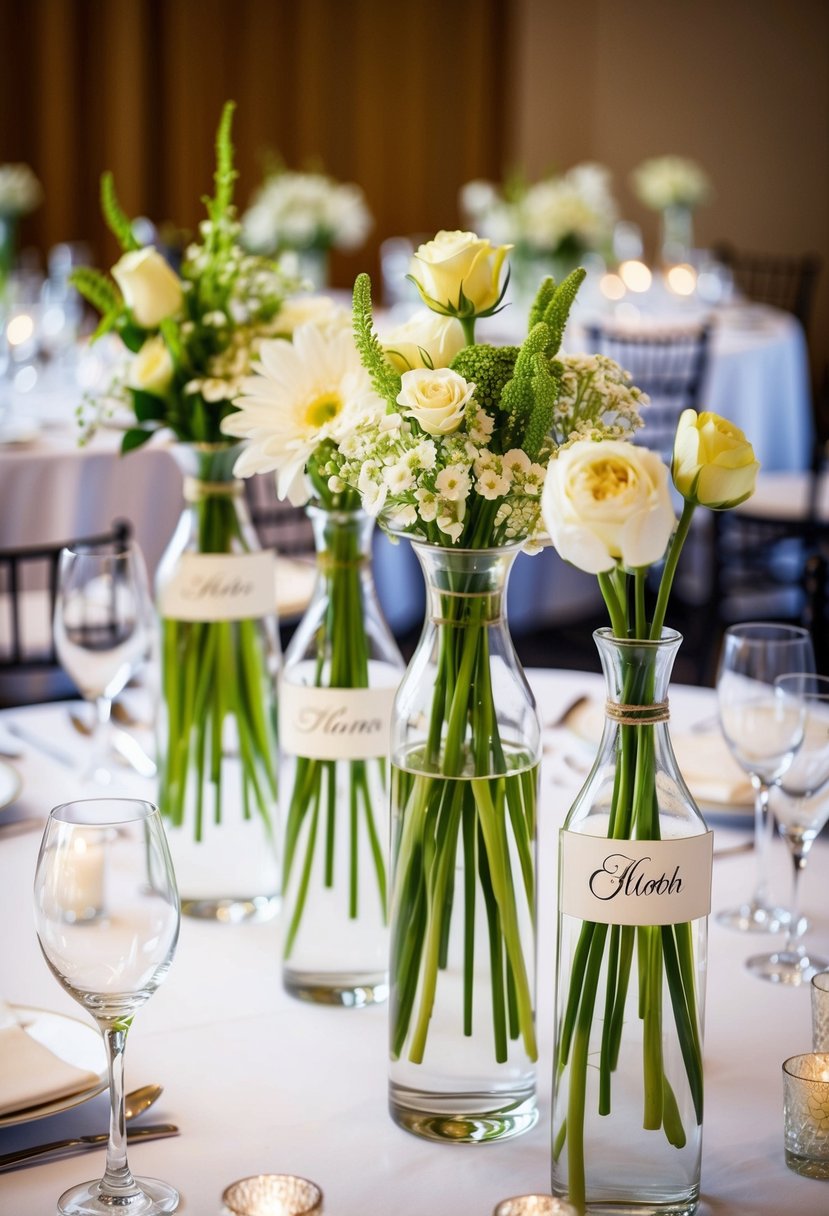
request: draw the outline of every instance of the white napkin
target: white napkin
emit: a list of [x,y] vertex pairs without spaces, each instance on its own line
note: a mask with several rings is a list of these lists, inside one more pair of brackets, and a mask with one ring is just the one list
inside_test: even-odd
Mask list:
[[16,1020],[13,1012],[0,1001],[0,1115],[40,1105],[88,1089],[99,1081],[97,1074],[83,1070],[62,1060],[46,1047],[28,1034]]

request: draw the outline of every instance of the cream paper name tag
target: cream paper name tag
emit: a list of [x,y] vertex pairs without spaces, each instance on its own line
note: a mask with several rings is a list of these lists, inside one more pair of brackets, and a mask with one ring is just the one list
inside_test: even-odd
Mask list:
[[275,559],[272,551],[259,551],[252,553],[235,555],[184,553],[175,572],[159,591],[159,610],[162,617],[187,621],[214,621],[258,618],[275,612]]
[[687,922],[708,915],[710,911],[713,852],[713,833],[709,831],[692,837],[651,841],[641,840],[616,840],[562,829],[559,907],[564,914],[583,920],[616,925],[661,925]]
[[284,679],[280,686],[279,711],[280,748],[287,754],[326,760],[385,758],[389,752],[392,709],[396,689],[392,687],[351,689],[314,687],[293,684]]

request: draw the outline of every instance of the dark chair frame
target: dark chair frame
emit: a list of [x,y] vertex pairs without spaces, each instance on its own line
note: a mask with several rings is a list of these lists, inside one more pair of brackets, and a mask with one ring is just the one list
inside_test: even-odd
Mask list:
[[760,253],[739,250],[727,242],[720,241],[711,249],[716,259],[732,271],[736,287],[749,299],[780,308],[792,314],[798,319],[805,330],[809,327],[817,282],[822,266],[822,259],[816,254],[791,255]]

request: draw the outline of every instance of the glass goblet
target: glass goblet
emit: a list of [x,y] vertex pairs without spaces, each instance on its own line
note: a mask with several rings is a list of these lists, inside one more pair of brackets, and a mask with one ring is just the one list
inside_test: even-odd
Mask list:
[[720,725],[727,744],[737,762],[749,776],[755,792],[755,845],[757,873],[754,895],[740,906],[717,914],[718,923],[747,932],[777,932],[789,923],[789,912],[770,903],[767,888],[767,855],[771,825],[768,809],[769,787],[781,778],[791,764],[803,737],[803,706],[773,685],[780,674],[815,671],[814,651],[809,633],[800,627],[760,622],[730,626],[725,632],[717,677],[717,694]]
[[795,673],[778,677],[774,686],[786,695],[799,699],[805,708],[803,738],[791,765],[771,791],[770,806],[779,832],[789,847],[794,865],[792,895],[787,941],[782,950],[749,958],[746,965],[756,975],[772,982],[795,986],[801,985],[829,966],[827,959],[807,953],[803,940],[806,924],[799,914],[800,879],[814,840],[829,819],[829,677],[807,673]]
[[38,939],[49,968],[62,987],[92,1015],[102,1033],[108,1062],[110,1090],[110,1122],[104,1178],[75,1186],[59,1197],[57,1211],[64,1216],[152,1216],[177,1210],[178,1191],[162,1181],[133,1177],[127,1160],[124,1100],[124,1048],[132,1019],[166,977],[177,943],[180,920],[179,900],[170,856],[159,812],[153,805],[139,800],[101,798],[72,802],[51,810],[37,861],[34,888],[35,920]]
[[54,618],[55,647],[60,663],[76,684],[86,700],[94,703],[96,711],[92,742],[92,756],[85,775],[107,785],[111,779],[109,763],[109,726],[113,699],[120,693],[146,656],[151,640],[151,611],[146,572],[140,549],[128,543],[125,547],[110,543],[98,546],[90,545],[62,549],[60,556]]

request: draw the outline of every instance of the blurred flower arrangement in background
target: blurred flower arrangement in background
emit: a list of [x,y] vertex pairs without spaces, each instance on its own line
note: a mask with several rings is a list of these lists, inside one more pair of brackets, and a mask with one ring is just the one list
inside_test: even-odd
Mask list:
[[660,211],[673,206],[693,208],[709,200],[712,194],[712,185],[706,172],[692,159],[674,155],[667,155],[648,159],[642,162],[631,174],[631,184],[636,196],[642,204],[651,209]]
[[43,193],[40,182],[30,167],[22,163],[9,163],[0,165],[0,294],[4,289],[7,278],[12,269],[15,255],[17,221],[23,216],[36,209],[42,201]]

